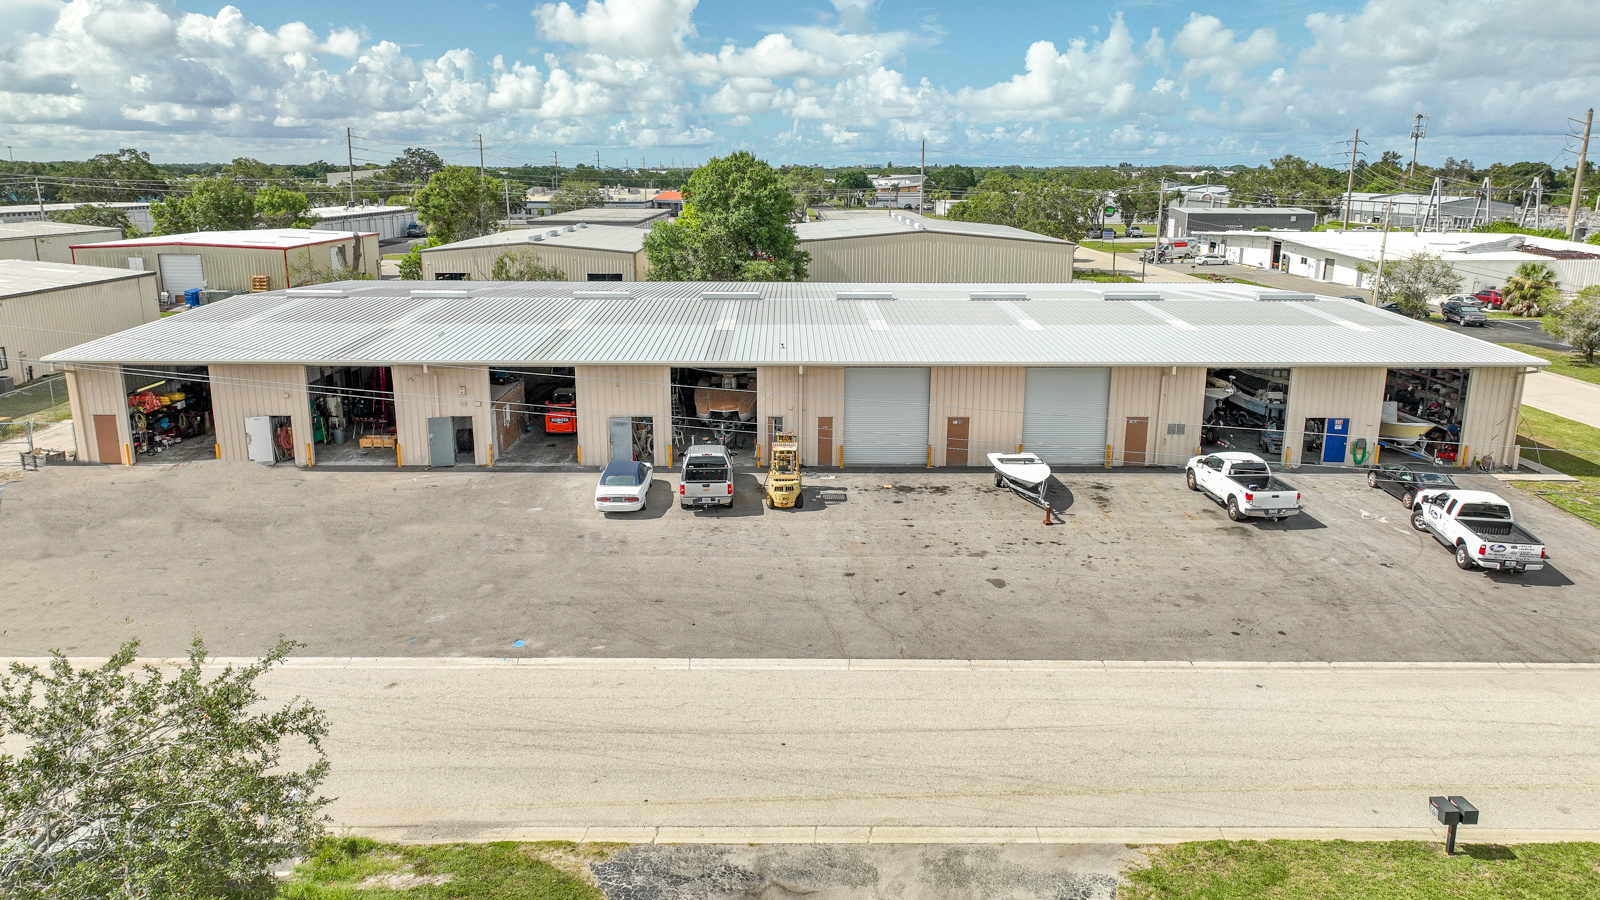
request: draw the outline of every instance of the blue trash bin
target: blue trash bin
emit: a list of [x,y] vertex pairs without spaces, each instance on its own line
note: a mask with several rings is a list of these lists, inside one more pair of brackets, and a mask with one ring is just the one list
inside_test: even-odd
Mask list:
[[184,291],[184,301],[186,306],[191,307],[198,307],[200,304],[200,299],[201,289],[188,289]]

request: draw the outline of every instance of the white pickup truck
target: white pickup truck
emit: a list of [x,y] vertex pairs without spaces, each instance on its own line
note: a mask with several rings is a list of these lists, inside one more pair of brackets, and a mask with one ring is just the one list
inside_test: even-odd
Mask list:
[[1227,507],[1229,518],[1236,521],[1251,517],[1267,517],[1276,520],[1300,513],[1301,494],[1275,478],[1266,462],[1254,454],[1238,452],[1224,452],[1191,458],[1186,465],[1186,478],[1189,489],[1203,492]]
[[1419,493],[1415,501],[1412,520],[1414,529],[1432,534],[1441,544],[1454,550],[1458,568],[1469,570],[1478,567],[1516,573],[1544,568],[1547,557],[1543,542],[1514,522],[1510,505],[1498,495],[1484,491],[1446,490]]

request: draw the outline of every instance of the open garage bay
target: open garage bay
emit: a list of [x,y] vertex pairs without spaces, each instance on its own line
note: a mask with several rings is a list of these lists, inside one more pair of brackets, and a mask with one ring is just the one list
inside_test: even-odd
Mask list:
[[220,655],[260,654],[281,634],[301,641],[310,656],[513,656],[1343,661],[1600,661],[1600,619],[1591,588],[1600,569],[1600,532],[1486,477],[1462,477],[1463,484],[1499,490],[1550,548],[1554,566],[1519,578],[1457,569],[1447,550],[1411,529],[1399,504],[1353,473],[1288,475],[1305,494],[1306,514],[1282,523],[1234,523],[1170,469],[1066,472],[1051,493],[1065,524],[1045,527],[1038,510],[997,489],[983,471],[809,475],[803,510],[765,510],[754,474],[740,473],[732,510],[687,512],[670,502],[675,480],[658,475],[645,513],[602,517],[591,508],[593,473],[336,471],[209,462],[178,466],[52,469],[5,486],[0,512],[11,538],[0,567],[0,655],[104,655],[126,638],[141,637],[144,655],[179,654],[197,633]]

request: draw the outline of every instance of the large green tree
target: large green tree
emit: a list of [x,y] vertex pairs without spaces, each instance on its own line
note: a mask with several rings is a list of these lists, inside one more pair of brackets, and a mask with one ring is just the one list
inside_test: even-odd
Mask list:
[[[1393,302],[1408,315],[1425,319],[1429,313],[1428,301],[1429,297],[1453,294],[1459,291],[1462,279],[1449,264],[1436,255],[1423,252],[1402,259],[1385,261],[1382,270],[1383,274],[1377,297],[1378,303]],[[1360,263],[1357,270],[1369,274],[1376,273],[1374,264]]]
[[445,163],[437,153],[424,148],[406,148],[401,156],[395,158],[386,167],[390,180],[405,183],[423,183],[435,173],[445,168]]
[[1098,191],[1092,188],[1077,187],[1064,178],[1024,179],[998,173],[985,178],[976,191],[968,194],[966,201],[950,208],[950,219],[1005,225],[1069,240],[1081,240],[1087,231],[1098,205]]
[[1596,353],[1600,351],[1600,286],[1588,286],[1579,291],[1576,299],[1557,313],[1546,318],[1542,325],[1547,332],[1570,345],[1591,365],[1595,362]]
[[692,173],[684,189],[685,209],[673,222],[658,222],[644,241],[651,266],[650,280],[804,280],[810,255],[797,248],[797,239],[790,225],[797,200],[777,171],[745,151],[739,151],[725,158],[713,159]]
[[254,207],[260,226],[268,228],[307,228],[317,223],[318,219],[310,215],[310,202],[305,194],[274,184],[267,184],[255,193]]
[[244,230],[254,227],[256,219],[254,201],[251,194],[229,178],[219,176],[195,182],[187,195],[173,195],[151,204],[156,234],[169,234],[210,231]]
[[1556,302],[1560,295],[1554,271],[1548,264],[1530,261],[1520,264],[1513,275],[1507,279],[1503,288],[1503,309],[1522,316],[1536,317],[1541,315]]
[[583,209],[598,208],[603,206],[604,202],[598,182],[573,179],[562,182],[559,189],[550,197],[550,212],[554,214]]
[[479,175],[475,170],[451,165],[435,173],[429,179],[427,185],[416,194],[414,203],[420,221],[428,226],[430,234],[438,238],[440,243],[449,243],[493,233],[502,212],[502,184],[498,179]]
[[51,221],[120,229],[126,237],[136,236],[138,232],[124,209],[116,207],[91,204],[84,204],[70,209],[51,210],[46,216]]
[[14,662],[0,684],[0,895],[12,900],[99,900],[103,898],[160,898],[176,900],[266,900],[277,893],[270,865],[303,852],[322,833],[324,800],[315,794],[329,769],[320,744],[328,729],[324,715],[304,700],[271,707],[254,684],[294,646],[284,642],[259,661],[240,667],[210,667],[198,639],[182,667],[135,666],[137,643],[126,644],[103,666],[79,670],[58,653],[44,668]]
[[492,281],[568,281],[566,274],[557,266],[545,264],[538,253],[528,248],[504,251],[495,261],[492,272]]
[[136,149],[126,148],[116,152],[96,155],[82,164],[73,164],[67,174],[82,179],[61,189],[59,199],[69,202],[134,202],[160,193],[167,183],[162,173],[151,161],[148,153]]

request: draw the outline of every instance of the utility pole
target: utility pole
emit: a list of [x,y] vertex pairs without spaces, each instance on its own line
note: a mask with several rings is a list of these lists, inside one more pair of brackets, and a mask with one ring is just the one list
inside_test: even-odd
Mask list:
[[1386,252],[1387,234],[1388,236],[1393,200],[1387,201],[1382,227],[1382,234],[1380,242],[1380,250],[1377,263],[1377,270],[1374,284],[1372,306],[1378,306],[1381,302],[1381,290]]
[[559,159],[557,151],[552,151],[553,164],[555,172],[552,178],[552,194],[559,188]]
[[1565,230],[1571,238],[1575,233],[1577,211],[1580,203],[1588,147],[1594,115],[1594,111],[1591,107],[1587,112],[1577,165],[1572,195]]
[[1359,129],[1355,129],[1350,158],[1347,186],[1340,231],[1343,232],[1348,226],[1354,183],[1354,169],[1359,149]]
[[923,212],[923,205],[927,196],[925,177],[925,161],[926,141],[924,137],[921,142],[921,160],[919,164],[919,213]]
[[480,178],[485,177],[484,150],[484,146],[481,131],[477,133],[477,142],[480,152]]
[[506,218],[510,220],[511,214],[510,202],[509,198],[510,180],[508,179],[503,180],[503,185],[505,201],[505,210]]
[[1425,114],[1415,113],[1413,119],[1413,124],[1410,134],[1414,144],[1413,156],[1407,178],[1414,177],[1417,159],[1419,141],[1425,137],[1428,118]]
[[348,192],[348,205],[352,207],[355,205],[355,183],[353,161],[353,136],[351,128],[347,127],[347,156],[349,181]]
[[34,177],[34,184],[36,196],[36,202],[42,217],[45,211],[42,199],[42,194],[39,177]]

